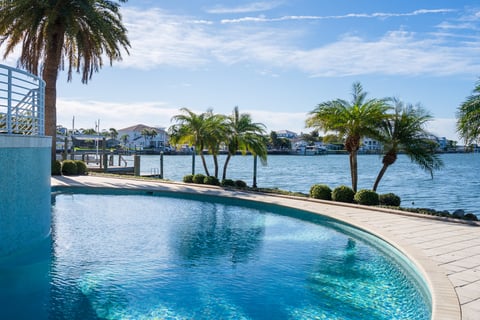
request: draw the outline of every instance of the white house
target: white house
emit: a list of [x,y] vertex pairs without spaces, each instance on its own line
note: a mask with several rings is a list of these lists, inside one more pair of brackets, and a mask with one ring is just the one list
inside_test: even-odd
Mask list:
[[297,133],[287,130],[278,130],[277,132],[276,130],[277,137],[280,138],[294,139],[298,137]]
[[360,148],[360,150],[369,153],[369,152],[374,153],[380,152],[382,148],[382,146],[380,142],[374,139],[368,137],[364,137],[362,140],[362,145]]
[[121,129],[118,130],[118,139],[127,147],[131,149],[135,149],[152,148],[163,150],[167,144],[168,140],[168,136],[164,127],[154,127],[141,124],[138,124],[133,126]]

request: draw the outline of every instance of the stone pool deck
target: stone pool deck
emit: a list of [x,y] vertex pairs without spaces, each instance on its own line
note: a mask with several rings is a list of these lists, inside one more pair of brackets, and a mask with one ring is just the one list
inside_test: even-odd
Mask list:
[[217,196],[238,198],[282,205],[310,211],[341,220],[379,236],[399,249],[413,261],[429,284],[433,302],[433,319],[450,320],[480,320],[480,223],[462,223],[440,218],[407,213],[399,211],[352,205],[294,197],[228,190],[216,187],[198,186],[180,183],[130,178],[121,178],[102,176],[86,176],[66,177],[51,178],[52,186],[132,189],[150,191],[159,191],[205,194]]

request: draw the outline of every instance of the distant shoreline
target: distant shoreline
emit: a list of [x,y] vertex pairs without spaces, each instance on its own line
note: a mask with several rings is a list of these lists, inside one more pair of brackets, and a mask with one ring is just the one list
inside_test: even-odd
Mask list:
[[[165,155],[179,155],[183,156],[188,155],[192,155],[191,151],[186,152],[184,151],[170,151],[152,150],[146,149],[144,150],[129,151],[119,150],[107,150],[106,153],[108,154],[123,155],[159,155],[163,153]],[[297,152],[290,150],[268,150],[267,153],[269,155],[283,155],[306,156],[338,155],[348,155],[348,152],[345,150],[328,150],[315,154],[305,154]],[[467,154],[478,153],[480,152],[453,151],[437,151],[436,154]],[[79,150],[75,151],[75,155],[90,154],[96,154],[97,151],[92,149],[93,150]],[[383,153],[374,151],[368,150],[366,151],[359,151],[358,154],[361,155],[380,155]],[[218,155],[225,155],[228,153],[225,151],[220,151]],[[57,150],[57,154],[62,154],[64,150]],[[207,150],[202,153],[205,155],[210,155]],[[102,155],[103,151],[99,149],[97,153]],[[240,155],[242,154],[239,150],[235,155]],[[248,156],[252,153],[247,152]],[[68,151],[68,155],[72,154]],[[399,154],[403,154],[401,151]]]

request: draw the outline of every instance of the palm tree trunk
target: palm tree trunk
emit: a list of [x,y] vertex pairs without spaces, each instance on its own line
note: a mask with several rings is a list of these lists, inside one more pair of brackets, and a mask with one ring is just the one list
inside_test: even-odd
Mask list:
[[372,190],[375,191],[377,190],[378,185],[384,174],[389,166],[389,164],[384,163],[384,164],[377,177]]
[[218,178],[218,170],[219,168],[217,155],[214,154],[213,156],[214,166],[214,170],[215,178]]
[[223,170],[222,180],[225,180],[226,179],[227,167],[229,162],[231,158],[231,154],[229,152],[226,158]]
[[210,176],[207,166],[205,158],[203,154],[203,150],[200,150],[200,155],[204,169],[207,176]]
[[53,162],[56,158],[56,80],[57,76],[52,73],[56,73],[56,70],[52,71],[46,69],[49,69],[46,65],[43,74],[43,78],[46,84],[45,87],[45,134],[51,137],[52,141],[51,158]]
[[58,70],[61,62],[61,58],[63,41],[63,30],[60,29],[53,33],[51,37],[47,41],[47,45],[45,61],[42,77],[45,82],[45,134],[52,137],[52,147],[51,156],[53,162],[56,158],[56,126],[57,122],[56,109],[56,100],[57,96],[56,89],[56,84],[58,76]]
[[357,191],[358,171],[357,152],[356,150],[352,150],[350,153],[350,168],[351,172],[352,188],[355,193]]

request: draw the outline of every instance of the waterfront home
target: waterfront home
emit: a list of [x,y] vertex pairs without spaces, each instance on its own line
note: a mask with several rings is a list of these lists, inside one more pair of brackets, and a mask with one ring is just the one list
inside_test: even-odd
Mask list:
[[298,137],[297,133],[287,130],[279,130],[274,133],[276,133],[278,138],[281,138],[294,139]]
[[118,137],[127,148],[137,150],[137,149],[141,150],[145,148],[152,148],[160,151],[164,150],[168,143],[168,136],[164,128],[155,126],[156,127],[149,126],[142,124],[138,124],[133,126],[132,126],[118,130]]
[[370,153],[380,153],[382,149],[382,144],[378,141],[374,139],[368,137],[364,137],[362,140],[362,144],[359,151],[361,152]]

